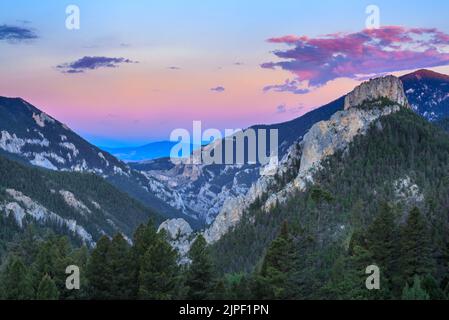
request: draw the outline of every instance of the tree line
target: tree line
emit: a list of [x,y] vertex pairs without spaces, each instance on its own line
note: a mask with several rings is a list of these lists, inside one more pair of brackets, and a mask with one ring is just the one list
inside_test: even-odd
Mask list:
[[[219,283],[204,238],[199,236],[192,245],[189,255],[191,262],[188,266],[178,264],[179,258],[177,251],[169,244],[165,232],[158,233],[152,222],[137,228],[131,244],[121,233],[111,238],[105,236],[101,237],[93,250],[89,251],[86,247],[73,248],[66,237],[51,236],[44,240],[39,240],[30,227],[21,242],[11,249],[1,268],[0,275],[0,299],[51,299],[93,299],[97,300],[120,299],[140,299],[159,300],[182,299],[211,299],[215,297],[215,286]],[[65,271],[68,265],[74,265],[80,268],[80,290],[67,290],[66,285],[67,275]]]

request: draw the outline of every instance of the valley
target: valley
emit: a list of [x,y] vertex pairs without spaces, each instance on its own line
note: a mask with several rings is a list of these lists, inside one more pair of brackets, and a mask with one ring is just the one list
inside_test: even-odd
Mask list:
[[[107,298],[113,288],[100,288],[101,279],[97,278],[102,259],[119,259],[109,267],[114,268],[133,284],[120,298],[147,297],[166,298],[291,299],[331,299],[337,297],[364,299],[397,299],[406,294],[409,282],[423,281],[427,293],[436,296],[445,294],[449,277],[445,265],[449,247],[447,211],[449,147],[445,106],[449,77],[421,70],[401,78],[387,76],[365,82],[343,97],[290,122],[252,127],[250,129],[278,129],[280,161],[273,175],[264,175],[264,164],[175,164],[164,158],[126,163],[87,142],[63,124],[21,99],[0,98],[0,227],[0,258],[7,262],[11,253],[29,250],[21,238],[34,237],[42,246],[49,237],[61,236],[69,239],[70,253],[85,248],[90,256],[87,266],[89,282],[94,284],[93,291],[84,294]],[[383,289],[378,292],[363,291],[364,275],[358,272],[372,264],[379,265],[384,273]],[[206,291],[191,291],[198,279],[197,268],[204,268],[210,285]],[[160,279],[161,292],[146,286],[150,279]],[[33,268],[41,262],[34,256],[24,268]],[[133,271],[125,277],[126,270],[120,270],[121,260]],[[170,280],[155,274],[170,269]],[[160,255],[167,257],[157,265],[154,257]],[[429,94],[432,103],[420,103]],[[342,278],[333,278],[336,273],[346,275]],[[34,280],[36,286],[41,280],[40,276]]]

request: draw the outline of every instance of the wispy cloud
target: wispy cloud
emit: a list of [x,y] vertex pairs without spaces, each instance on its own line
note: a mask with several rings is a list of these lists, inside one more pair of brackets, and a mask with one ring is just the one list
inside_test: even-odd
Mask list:
[[300,86],[303,84],[300,81],[287,79],[283,84],[275,85],[269,85],[263,88],[263,91],[266,92],[272,91],[277,92],[289,92],[295,94],[303,94],[307,93],[311,90]]
[[112,57],[86,56],[73,62],[66,63],[58,65],[56,68],[60,70],[61,72],[70,74],[83,73],[88,70],[95,70],[101,68],[117,68],[120,64],[138,63],[136,62],[122,57],[116,58]]
[[31,29],[29,28],[18,26],[9,25],[3,24],[5,25],[0,25],[0,40],[6,41],[10,43],[18,43],[26,41],[33,40],[38,38],[37,34]]
[[181,70],[181,68],[176,66],[170,66],[166,69],[173,70]]
[[407,28],[399,26],[388,26],[378,29],[363,30],[355,33],[340,33],[330,34],[315,38],[291,35],[269,39],[267,42],[287,45],[289,48],[272,52],[280,61],[263,63],[262,68],[278,68],[291,72],[296,76],[296,80],[290,81],[280,85],[268,86],[264,90],[286,91],[299,94],[309,92],[303,89],[295,90],[295,86],[303,85],[311,89],[322,86],[332,80],[345,77],[355,79],[361,78],[365,75],[377,75],[405,70],[440,66],[449,64],[449,35],[436,29],[422,28]]
[[225,88],[222,86],[218,86],[210,89],[211,91],[220,93],[225,91]]
[[29,20],[23,19],[22,19],[15,20],[19,23],[24,24],[31,24],[31,21]]
[[285,113],[287,110],[287,108],[285,104],[282,104],[276,107],[276,113],[279,114]]
[[293,107],[290,109],[289,110],[291,113],[296,114],[304,111],[305,110],[305,106],[301,104],[295,107]]
[[293,107],[289,107],[285,104],[281,104],[276,107],[276,114],[282,114],[287,113],[296,114],[303,111],[305,107],[301,104],[298,105]]

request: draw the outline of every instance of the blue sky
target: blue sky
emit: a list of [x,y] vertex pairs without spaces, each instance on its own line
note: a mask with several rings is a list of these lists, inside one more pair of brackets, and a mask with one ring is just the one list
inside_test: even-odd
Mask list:
[[[353,78],[337,79],[307,94],[300,95],[289,92],[263,92],[263,87],[282,84],[287,79],[293,80],[298,74],[286,69],[268,70],[261,68],[261,64],[278,60],[272,51],[283,49],[282,44],[269,43],[267,39],[293,35],[315,38],[321,35],[340,32],[355,33],[365,28],[366,7],[373,3],[380,8],[381,26],[400,26],[408,28],[434,28],[449,35],[449,1],[435,0],[431,2],[390,0],[386,1],[338,0],[305,1],[295,0],[225,0],[158,0],[79,0],[75,1],[33,0],[1,0],[0,5],[0,25],[19,26],[35,31],[38,39],[15,44],[0,40],[0,96],[21,96],[67,124],[94,143],[111,146],[134,145],[157,140],[166,140],[172,129],[189,126],[193,120],[202,120],[206,126],[222,129],[243,127],[258,123],[268,123],[288,120],[340,96],[352,88],[358,81]],[[115,68],[100,68],[75,75],[62,74],[56,66],[75,62],[86,56],[130,59],[138,63],[117,64]],[[79,6],[81,13],[81,30],[69,31],[65,28],[65,8],[71,4]],[[224,88],[219,91],[210,90],[217,87]],[[446,71],[443,66],[437,71]]]

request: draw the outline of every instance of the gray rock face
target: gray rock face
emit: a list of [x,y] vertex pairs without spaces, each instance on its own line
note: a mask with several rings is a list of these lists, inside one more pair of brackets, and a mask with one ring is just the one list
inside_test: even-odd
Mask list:
[[387,98],[393,102],[401,106],[408,106],[408,101],[405,94],[402,81],[398,78],[394,76],[385,76],[387,77],[377,78],[363,83],[346,96],[344,109],[347,110],[353,107],[361,106],[364,102],[376,100],[383,98]]
[[181,236],[190,235],[193,231],[191,227],[184,219],[181,218],[177,219],[167,220],[160,225],[158,231],[159,232],[162,230],[166,230],[166,231],[168,235],[171,239],[175,239]]
[[[209,225],[214,221],[224,206],[228,206],[231,200],[247,194],[252,186],[262,176],[272,174],[275,169],[271,166],[261,167],[260,163],[254,164],[236,165],[174,165],[168,158],[129,164],[133,169],[138,170],[147,176],[161,182],[168,188],[178,195],[176,204],[182,206],[184,213],[190,217],[189,222],[197,221]],[[337,111],[343,109],[344,98],[342,97],[330,103],[291,121],[270,125],[257,125],[250,128],[256,130],[264,129],[269,130],[274,129],[279,131],[279,158],[284,157],[290,147],[303,137],[313,124],[322,120],[328,120]]]
[[[296,190],[305,190],[308,183],[313,183],[313,174],[320,169],[322,160],[340,150],[344,150],[353,140],[355,136],[365,134],[373,122],[383,116],[399,111],[400,105],[393,105],[378,109],[364,110],[355,108],[338,112],[328,121],[319,122],[311,128],[302,141],[299,148],[292,148],[286,159],[294,159],[300,157],[300,167],[296,178],[280,190],[271,192],[276,189],[274,177],[269,176],[260,178],[250,189],[247,194],[230,199],[226,202],[217,218],[204,235],[209,244],[217,241],[239,222],[245,210],[260,197],[264,194],[270,194],[263,207],[267,211],[277,203],[284,203]],[[282,160],[277,171],[278,176],[281,177],[292,168],[294,162]]]
[[312,128],[304,138],[303,143],[303,151],[301,159],[301,167],[300,172],[306,172],[317,167],[323,158],[334,154],[337,151],[346,148],[356,135],[365,134],[369,128],[372,122],[383,116],[399,111],[400,105],[392,105],[381,108],[376,108],[368,110],[353,108],[344,111],[338,112],[328,121],[321,122],[312,127]]
[[170,217],[175,216],[182,216],[189,212],[180,200],[180,196],[173,190],[154,178],[132,169],[128,165],[86,141],[63,124],[22,99],[0,97],[0,153],[15,159],[19,158],[35,166],[57,171],[93,173],[106,179],[119,189],[136,198],[152,209]]
[[191,245],[194,239],[193,231],[191,227],[188,222],[181,218],[164,221],[158,228],[158,232],[165,230],[169,238],[171,246],[177,250],[180,256],[179,264],[189,263],[189,259],[187,257]]
[[0,214],[8,216],[12,214],[21,229],[23,226],[23,220],[28,217],[35,221],[42,223],[53,223],[59,226],[68,228],[73,234],[83,241],[83,243],[91,247],[93,247],[95,243],[91,234],[74,219],[66,219],[48,209],[29,197],[25,195],[21,192],[13,189],[5,189],[6,195],[10,198],[10,202],[0,203]]
[[[237,196],[228,198],[225,202],[220,212],[212,224],[204,233],[204,237],[208,243],[213,243],[217,241],[231,229],[237,225],[246,209],[259,198],[272,189],[276,189],[276,176],[281,178],[290,170],[295,167],[295,159],[300,158],[301,150],[298,143],[296,143],[290,147],[286,155],[281,160],[275,170],[275,175],[263,175],[253,184],[247,193],[243,193]],[[265,171],[265,168],[261,168],[261,171]],[[267,202],[270,202],[271,196]],[[271,170],[273,170],[269,164]]]
[[423,202],[425,198],[419,187],[409,176],[405,176],[393,182],[394,193],[397,200],[397,202],[402,202],[411,207],[416,206]]
[[196,220],[211,224],[228,198],[247,193],[252,183],[257,180],[259,167],[255,165],[205,165],[201,164],[197,165],[178,164],[168,170],[155,170],[141,171],[147,176],[161,182],[176,194],[179,195],[177,205],[183,207],[183,212]]
[[[282,178],[285,173],[294,171],[297,165],[294,160],[300,159],[300,165],[295,178],[279,189],[273,177],[262,177],[256,182],[252,186],[246,194],[227,200],[220,213],[204,235],[206,240],[210,243],[216,242],[239,222],[244,212],[253,203],[264,194],[269,194],[267,201],[263,204],[263,208],[267,211],[277,203],[284,203],[296,190],[305,190],[308,184],[313,182],[314,173],[321,169],[321,163],[325,158],[334,154],[338,151],[346,149],[356,136],[365,134],[374,122],[381,117],[397,112],[403,107],[408,107],[408,102],[405,95],[401,81],[397,77],[391,76],[372,80],[363,84],[350,93],[345,102],[345,110],[337,112],[327,121],[323,121],[315,124],[304,137],[298,146],[292,146],[287,154],[280,163],[276,174]],[[382,98],[386,98],[391,101],[391,105],[373,102]],[[356,108],[368,101],[372,101],[369,108]]]

